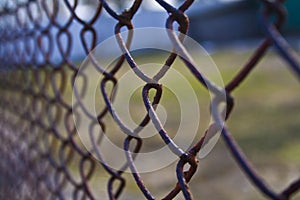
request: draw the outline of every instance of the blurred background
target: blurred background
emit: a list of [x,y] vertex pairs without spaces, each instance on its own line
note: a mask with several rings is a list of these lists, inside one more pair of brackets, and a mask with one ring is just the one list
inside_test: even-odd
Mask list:
[[[298,80],[288,68],[286,63],[277,53],[275,49],[271,48],[266,55],[249,76],[232,94],[235,99],[235,107],[227,124],[230,131],[254,166],[274,190],[280,191],[300,175],[300,85]],[[205,49],[218,67],[225,83],[232,79],[237,72],[244,66],[265,35],[260,19],[261,5],[259,0],[197,0],[186,13],[190,20],[188,35],[200,43]],[[198,170],[190,184],[191,189],[196,199],[227,200],[260,200],[265,199],[252,185],[234,161],[222,140],[219,140],[216,146],[208,156],[200,160]],[[165,27],[165,19],[169,16],[154,0],[144,0],[141,7],[133,19],[134,28],[153,27]],[[176,162],[166,168],[141,175],[147,186],[157,197],[161,197],[173,188],[176,178],[175,170]],[[297,52],[299,61],[300,39],[300,0],[287,0],[285,4],[288,12],[287,20],[282,29],[282,34]],[[84,51],[80,37],[82,26],[77,20],[72,22],[69,31],[72,36],[72,50],[70,56],[79,67],[86,55]],[[97,31],[97,43],[100,43],[113,35],[116,22],[103,8],[101,15],[93,26]],[[98,0],[80,0],[75,11],[80,18],[88,21],[91,17],[90,13],[94,13]],[[108,178],[99,168],[93,180],[96,187],[91,189],[103,199],[107,199],[106,182]],[[124,176],[130,180],[121,199],[144,199],[140,191],[135,184],[131,174],[127,174]],[[136,54],[135,59],[138,63],[158,61],[163,61],[167,54],[152,52],[148,53]],[[109,5],[120,13],[131,4],[133,0],[109,0]],[[72,15],[62,0],[59,7],[58,20],[63,24]],[[176,109],[172,109],[175,99],[165,96],[163,101],[169,115],[176,114]],[[140,116],[136,111],[142,106],[133,98],[130,110],[134,119],[138,120]],[[55,42],[50,56],[53,62],[61,62],[61,55]],[[205,102],[200,106],[204,113],[202,120],[206,122],[210,120],[209,111],[209,102]],[[199,84],[191,77],[190,83],[197,92],[197,97],[201,100],[205,90],[199,88]],[[68,85],[63,98],[71,102],[72,86]],[[166,125],[166,129],[172,131],[179,121],[171,120]],[[205,124],[200,126],[195,142],[202,136],[206,128]],[[146,38],[153,43],[165,43],[158,38]],[[176,61],[173,67],[178,70],[182,68],[182,62]],[[50,32],[53,36],[57,35],[59,30],[52,26]],[[180,5],[183,0],[168,0],[174,5]],[[155,148],[155,143],[146,143],[146,149]],[[114,139],[117,144],[124,139],[118,136]],[[41,16],[41,22],[47,24],[47,17]],[[292,199],[300,200],[300,193]],[[86,35],[86,40],[92,39],[90,35]],[[184,199],[179,194],[178,199]],[[115,126],[111,120],[111,126]],[[59,127],[64,131],[64,127]]]
[[[260,39],[264,36],[264,32],[262,24],[260,20],[261,4],[259,0],[196,0],[186,13],[189,17],[190,23],[188,35],[197,41],[207,49],[212,51],[218,48],[226,46],[235,46],[244,47],[255,46]],[[160,19],[165,19],[168,15],[159,4],[154,1],[149,0],[145,0],[133,19],[134,28],[151,27],[165,27],[165,21]],[[300,14],[299,12],[300,2],[296,0],[288,0],[285,4],[288,13],[286,21],[282,29],[283,34],[295,48],[300,49],[299,35],[300,33]],[[115,22],[113,18],[103,10],[103,13],[94,26],[100,27],[97,37],[97,42],[101,42],[114,34],[114,27],[111,25]],[[98,2],[97,0],[84,0],[80,1],[75,11],[80,18],[87,20],[91,17],[90,13],[94,10]],[[132,0],[109,0],[109,5],[120,13],[132,3]],[[80,30],[82,26],[75,21],[70,28],[71,32],[75,41],[74,45],[82,46],[77,34]],[[66,6],[62,3],[60,11],[58,15],[62,22],[71,14],[65,10],[67,10]],[[184,0],[167,0],[173,5],[180,5]],[[73,54],[75,58],[85,53],[80,48],[74,48],[79,50]],[[147,38],[156,42],[163,42],[156,38]]]
[[[288,68],[286,64],[271,47],[267,55],[246,80],[233,94],[236,104],[231,117],[228,121],[228,127],[258,171],[275,190],[280,191],[293,180],[300,176],[300,84]],[[201,44],[208,52],[218,67],[226,84],[246,62],[264,37],[264,31],[260,19],[261,6],[260,1],[252,0],[197,0],[186,13],[190,20],[188,35]],[[198,171],[190,184],[195,199],[246,200],[256,200],[265,199],[251,184],[235,163],[223,142],[219,140],[218,144],[208,156],[200,161]],[[165,20],[168,15],[156,2],[145,0],[141,8],[133,19],[133,23],[136,28],[149,27],[165,27]],[[288,13],[287,21],[282,29],[282,34],[296,50],[300,50],[300,0],[289,0],[285,3]],[[175,163],[167,168],[151,173],[141,175],[149,189],[160,196],[172,188],[176,181],[175,172]],[[113,25],[116,21],[107,14],[103,14],[94,26],[99,28],[98,43],[113,35]],[[77,10],[79,16],[88,18],[90,12],[98,1],[85,1]],[[150,54],[136,55],[135,59],[139,62],[164,59],[162,55],[153,52]],[[121,13],[132,1],[111,0],[108,4]],[[136,185],[132,183],[125,199],[136,198],[142,198]],[[165,129],[172,130],[177,126],[178,121],[171,121]],[[204,133],[206,127],[201,125],[195,141]],[[146,38],[154,43],[163,43],[160,38]],[[168,98],[164,101],[166,107],[173,104],[172,99]],[[140,108],[134,103],[130,112],[135,113]],[[179,69],[183,65],[179,62],[175,62],[174,68]],[[180,0],[167,1],[175,5],[180,5]],[[200,87],[191,78],[191,83],[195,88]],[[202,109],[208,113],[207,103]],[[202,120],[207,121],[209,118],[202,115]],[[76,59],[83,52],[76,52]],[[74,24],[74,30],[82,28]],[[300,194],[293,199],[300,200]],[[201,99],[200,90],[198,98]],[[77,34],[75,30],[70,32]],[[77,45],[81,45],[79,39]],[[180,195],[177,199],[183,199]]]

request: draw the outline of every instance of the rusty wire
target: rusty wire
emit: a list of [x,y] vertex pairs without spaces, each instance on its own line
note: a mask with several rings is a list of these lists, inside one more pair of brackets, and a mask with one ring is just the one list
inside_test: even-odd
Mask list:
[[[265,29],[265,38],[240,71],[225,87],[226,102],[220,102],[218,96],[225,90],[217,87],[198,71],[182,44],[184,36],[170,32],[169,37],[177,52],[184,56],[178,57],[176,53],[170,53],[165,64],[155,76],[149,77],[142,72],[130,52],[131,34],[125,43],[120,33],[122,27],[135,30],[132,21],[143,0],[135,0],[130,8],[121,13],[115,12],[105,0],[99,0],[89,21],[80,18],[75,11],[79,1],[46,1],[42,0],[14,1],[2,1],[0,15],[1,21],[0,36],[0,61],[1,69],[0,78],[1,94],[0,103],[1,117],[0,121],[1,143],[0,148],[2,159],[6,162],[0,162],[1,173],[8,179],[16,180],[12,177],[25,175],[28,177],[19,177],[18,183],[7,183],[7,187],[19,187],[13,184],[22,184],[22,179],[26,179],[27,183],[34,185],[34,189],[27,198],[42,199],[51,198],[66,199],[100,199],[91,189],[91,180],[100,164],[108,175],[107,190],[110,199],[117,199],[125,189],[126,180],[123,176],[125,168],[130,169],[137,185],[147,200],[158,198],[147,189],[133,161],[141,149],[143,141],[137,134],[149,123],[153,123],[162,139],[178,158],[176,171],[178,182],[171,191],[167,192],[163,199],[174,199],[181,191],[186,199],[193,199],[192,192],[189,188],[189,183],[196,171],[198,166],[197,154],[200,150],[209,131],[215,132],[222,128],[221,134],[230,151],[242,170],[257,189],[269,199],[278,200],[287,200],[300,189],[300,179],[296,180],[284,190],[280,192],[273,191],[255,171],[226,126],[222,127],[222,115],[228,118],[234,106],[234,100],[231,94],[244,80],[263,57],[269,48],[274,45],[278,51],[278,55],[282,57],[296,77],[300,79],[300,66],[295,57],[292,49],[280,33],[280,29],[284,23],[286,16],[284,1],[278,0],[272,1],[262,0],[261,20]],[[216,106],[221,103],[227,103],[227,109],[220,113],[216,110],[211,111],[216,122],[210,126],[199,141],[189,149],[182,149],[175,143],[161,124],[159,119],[155,114],[156,107],[160,101],[163,91],[159,81],[168,71],[176,59],[181,59],[185,65],[200,83],[217,97],[212,101],[212,106]],[[106,105],[93,121],[89,126],[89,135],[94,147],[93,151],[100,162],[93,159],[91,153],[86,151],[79,142],[73,118],[75,108],[83,109],[88,117],[92,116],[80,101],[80,96],[84,95],[86,84],[88,77],[81,73],[71,57],[72,45],[73,40],[70,31],[71,24],[75,22],[81,24],[80,41],[87,56],[96,45],[98,28],[94,26],[104,9],[115,21],[115,34],[120,47],[124,53],[118,60],[113,68],[109,71],[100,67],[90,53],[89,58],[95,67],[103,74],[100,87]],[[125,125],[114,110],[112,102],[117,91],[115,87],[118,81],[115,75],[122,67],[126,61],[137,76],[145,82],[142,95],[147,113],[137,129],[131,130]],[[115,122],[127,136],[124,142],[124,149],[127,161],[119,170],[112,169],[106,162],[101,153],[96,147],[101,140],[101,136],[94,134],[94,127],[99,126],[104,133],[109,124],[105,124],[104,119],[109,114],[113,116]],[[162,0],[155,0],[169,15],[166,20],[166,28],[173,30],[173,23],[179,24],[178,30],[183,34],[187,33],[189,22],[188,17],[184,12],[193,4],[193,0],[186,0],[177,8]],[[73,88],[78,100],[73,106],[65,99],[67,85],[74,84],[75,76],[82,76],[83,82],[82,88]],[[62,24],[59,20],[58,12],[62,3],[68,9],[69,17]],[[60,54],[60,58],[52,58],[55,45]],[[69,164],[76,162],[75,169],[79,174],[74,175]],[[155,96],[152,101],[149,96],[149,90],[155,90]],[[107,91],[107,85],[110,81],[113,85],[111,91]],[[86,34],[92,34],[91,41],[86,40]],[[55,35],[51,34],[51,28],[57,31]],[[189,166],[188,170],[184,171],[185,164]],[[21,192],[19,198],[26,198]],[[26,191],[24,183],[22,187]],[[275,20],[270,19],[275,16]]]

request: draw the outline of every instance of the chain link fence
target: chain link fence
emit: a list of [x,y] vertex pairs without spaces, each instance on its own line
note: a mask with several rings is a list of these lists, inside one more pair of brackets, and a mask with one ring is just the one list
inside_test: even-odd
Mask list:
[[[223,117],[227,120],[234,107],[234,99],[231,94],[244,79],[249,75],[271,46],[275,47],[280,57],[286,62],[286,68],[292,71],[296,79],[300,79],[300,66],[295,53],[280,32],[287,15],[283,0],[262,0],[260,17],[265,33],[265,38],[235,76],[222,88],[216,86],[198,70],[182,43],[188,30],[189,20],[185,13],[193,4],[194,0],[186,0],[177,8],[163,0],[156,0],[156,3],[168,13],[167,18],[161,20],[166,22],[166,28],[171,30],[168,36],[175,50],[167,57],[165,64],[153,78],[144,74],[136,63],[130,51],[130,33],[125,43],[120,33],[122,28],[135,31],[132,21],[140,7],[142,0],[132,1],[132,5],[122,13],[118,13],[110,7],[110,3],[104,0],[99,0],[86,21],[78,13],[78,1],[63,0],[59,1],[32,0],[12,1],[1,1],[0,22],[0,71],[0,108],[1,112],[0,125],[1,136],[0,147],[1,160],[0,165],[0,195],[2,199],[104,199],[102,193],[106,193],[109,199],[118,199],[122,193],[126,193],[128,175],[124,171],[128,169],[140,191],[147,199],[156,199],[156,195],[147,189],[147,184],[140,175],[134,161],[139,155],[144,140],[138,134],[149,122],[154,125],[163,142],[169,147],[170,153],[177,156],[176,176],[178,181],[170,191],[165,191],[165,196],[161,199],[174,199],[181,191],[185,199],[194,199],[189,184],[198,167],[197,156],[206,139],[207,133],[221,131],[221,136],[235,160],[250,181],[266,199],[283,200],[291,199],[300,187],[300,179],[296,179],[282,191],[275,191],[264,182],[261,176],[257,174],[224,123]],[[76,109],[84,110],[86,116],[90,115],[80,100],[80,96],[84,93],[88,77],[81,74],[73,55],[74,43],[78,40],[88,59],[94,60],[93,54],[89,54],[96,46],[98,36],[105,27],[94,26],[105,11],[115,23],[115,34],[123,54],[108,71],[92,61],[93,66],[103,74],[99,85],[105,105],[91,121],[87,135],[93,144],[101,142],[103,134],[93,132],[97,128],[104,132],[111,125],[104,120],[109,116],[113,116],[114,122],[122,130],[117,133],[126,135],[124,142],[124,152],[127,161],[118,170],[109,166],[97,147],[88,152],[80,141],[73,117]],[[156,108],[164,91],[159,81],[167,73],[176,59],[180,59],[198,82],[214,96],[211,103],[211,110],[214,121],[207,129],[200,140],[188,149],[181,149],[164,128],[156,113]],[[118,82],[117,74],[127,62],[138,78],[145,83],[141,94],[147,113],[137,129],[129,130],[113,109],[112,103],[117,92],[115,88]],[[80,27],[78,38],[74,38],[71,31],[74,23]],[[73,103],[70,100],[71,93],[67,88],[73,86],[77,94]],[[82,75],[82,88],[76,88],[75,81],[77,75]],[[58,15],[63,7],[68,14],[62,20]],[[220,111],[216,108],[221,104],[226,104],[226,109]],[[179,35],[174,32],[174,23],[178,25]],[[95,190],[93,186],[96,182],[101,184]],[[219,98],[226,93],[226,99]],[[156,93],[151,97],[150,90]],[[92,154],[96,155],[97,159],[93,158]]]

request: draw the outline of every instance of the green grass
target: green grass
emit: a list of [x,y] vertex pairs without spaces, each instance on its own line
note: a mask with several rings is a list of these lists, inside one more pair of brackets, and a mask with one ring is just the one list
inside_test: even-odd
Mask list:
[[[251,157],[262,157],[262,160],[274,159],[274,158],[288,163],[287,157],[281,155],[290,154],[298,163],[300,158],[295,151],[298,148],[287,148],[289,145],[300,146],[300,128],[299,124],[300,118],[300,106],[299,102],[300,94],[300,85],[298,81],[290,71],[283,61],[272,52],[263,60],[246,80],[233,94],[236,100],[236,106],[231,117],[228,122],[228,125],[237,139],[245,150],[249,153]],[[281,152],[286,152],[285,154]]]
[[[294,179],[299,177],[300,167],[300,128],[299,124],[300,120],[300,85],[297,79],[284,62],[277,56],[275,52],[270,52],[259,64],[246,79],[232,94],[235,100],[235,106],[232,114],[227,124],[229,129],[249,159],[253,164],[257,170],[266,180],[272,186],[279,191]],[[200,161],[199,171],[192,183],[191,186],[196,198],[209,199],[240,199],[245,200],[264,199],[249,182],[238,168],[221,140],[211,154],[206,158]],[[226,84],[231,79],[243,65],[251,54],[251,52],[238,53],[234,51],[222,51],[212,55],[214,61],[218,67]],[[190,78],[190,82],[197,93],[197,97],[200,99],[207,95],[201,86],[187,70],[183,69],[183,73]],[[155,191],[161,193],[160,187],[170,189],[172,185],[156,183],[149,187]],[[178,70],[185,66],[180,62],[176,62],[173,67]],[[196,140],[200,137],[206,127],[200,126]],[[201,106],[202,111],[205,110],[208,115],[208,104]],[[172,99],[166,96],[169,104],[172,104]],[[174,171],[174,166],[167,169]],[[140,59],[148,61],[149,57]],[[154,55],[151,59],[158,59]],[[165,171],[165,176],[169,176]],[[161,185],[158,188],[156,184]],[[207,101],[202,104],[208,103]]]
[[[261,61],[246,79],[232,94],[235,100],[235,107],[231,116],[228,122],[228,127],[236,138],[250,155],[260,152],[261,156],[266,156],[273,152],[280,152],[291,142],[300,144],[300,128],[299,124],[300,118],[300,106],[299,102],[300,94],[300,85],[297,79],[284,62],[277,56],[275,52],[271,52]],[[220,71],[225,84],[232,78],[243,65],[251,55],[251,52],[238,53],[230,50],[216,53],[211,56]],[[189,78],[190,83],[195,90],[199,99],[207,98],[207,94],[203,88],[193,76],[185,68],[181,61],[176,61],[173,67]],[[163,60],[161,55],[153,55],[155,56],[138,57],[136,62],[153,62],[153,60]],[[168,105],[175,105],[174,100],[170,95],[170,92],[166,91],[163,95],[164,103]],[[135,101],[132,105],[132,112],[137,104],[140,109],[141,105]],[[275,154],[280,158],[281,153]],[[205,109],[204,105],[201,111]],[[206,100],[203,104],[208,103]]]
[[[280,190],[292,180],[299,176],[300,168],[300,86],[299,82],[280,58],[274,52],[270,52],[237,89],[232,94],[235,100],[235,106],[227,124],[230,131],[247,156],[257,169],[274,188]],[[213,199],[230,200],[234,199],[245,200],[264,199],[248,181],[238,168],[221,140],[220,140],[214,150],[204,159],[200,161],[198,171],[191,183],[191,188],[196,199]],[[251,55],[251,51],[239,52],[232,50],[224,50],[211,55],[219,70],[225,83],[230,81]],[[184,75],[188,80],[195,92],[200,104],[201,117],[200,126],[194,142],[200,139],[208,125],[210,119],[209,110],[209,94],[184,65],[181,61],[177,60],[172,67]],[[161,197],[174,186],[176,181],[175,168],[176,162],[167,168],[151,173],[143,174],[144,181],[151,191]],[[173,138],[181,118],[176,116],[181,114],[178,108],[178,101],[170,90],[165,87],[161,102],[169,116],[164,127]],[[132,119],[137,123],[145,114],[145,109],[141,97],[141,88],[137,88],[130,99],[129,109]],[[125,136],[114,123],[112,118],[106,119],[110,139],[118,145],[122,147]],[[147,63],[164,63],[167,53],[160,53],[151,55],[141,55],[134,57],[139,65]],[[142,152],[148,152],[162,146],[161,138],[157,135],[145,140]],[[198,56],[195,61],[208,67],[206,71],[213,80],[217,77],[213,70],[208,69],[212,66],[206,56]],[[132,197],[139,197],[140,193],[130,175],[125,175],[131,180],[125,193],[129,193]],[[96,111],[100,110],[104,104],[98,87],[96,91]],[[63,97],[67,102],[71,102],[72,92],[71,84],[68,84]],[[128,65],[124,65],[122,70],[115,76],[120,77],[130,69]],[[107,175],[100,175],[101,170],[96,176],[107,180]],[[186,91],[182,85],[178,85],[181,90]],[[102,188],[107,186],[96,184],[96,186]],[[190,130],[186,130],[187,134],[193,134]],[[71,79],[67,75],[67,84]],[[60,129],[65,129],[61,123]],[[77,169],[76,163],[73,170]],[[97,182],[97,178],[93,178],[95,182]],[[176,79],[170,80],[176,82]]]

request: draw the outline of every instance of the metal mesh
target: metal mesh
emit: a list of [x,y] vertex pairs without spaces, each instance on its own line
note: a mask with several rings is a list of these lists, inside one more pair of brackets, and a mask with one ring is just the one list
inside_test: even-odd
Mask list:
[[[197,154],[203,144],[206,134],[193,146],[188,149],[181,149],[160,125],[160,120],[155,114],[155,109],[160,100],[163,90],[159,82],[160,76],[154,78],[145,76],[134,61],[124,41],[120,42],[120,48],[127,50],[117,61],[114,67],[109,71],[103,69],[94,62],[95,67],[103,72],[100,86],[106,105],[89,126],[91,127],[89,135],[93,138],[93,127],[98,126],[104,131],[110,125],[105,122],[105,118],[110,115],[114,116],[115,123],[123,130],[118,134],[127,134],[124,144],[127,162],[118,170],[112,169],[101,156],[101,151],[94,149],[101,162],[94,159],[89,151],[88,153],[80,142],[73,119],[74,109],[82,106],[79,100],[74,106],[67,100],[70,95],[67,86],[73,85],[80,69],[72,57],[73,44],[78,40],[86,55],[96,46],[97,37],[103,27],[96,27],[95,24],[105,10],[115,22],[115,31],[117,39],[122,40],[119,33],[122,27],[132,30],[134,26],[132,21],[143,0],[133,0],[131,7],[119,14],[113,10],[105,0],[100,0],[87,20],[80,18],[77,8],[78,1],[56,1],[33,0],[11,1],[1,1],[0,58],[1,71],[0,76],[1,95],[0,102],[1,117],[0,122],[1,139],[0,152],[2,158],[0,164],[1,174],[0,178],[1,198],[44,199],[50,198],[67,199],[102,199],[101,191],[105,189],[110,199],[117,199],[122,193],[126,192],[126,177],[123,173],[125,169],[129,168],[140,191],[148,199],[154,199],[155,195],[148,190],[139,173],[133,161],[140,151],[143,141],[138,135],[139,130],[129,130],[118,118],[114,112],[112,105],[113,98],[112,91],[117,82],[116,74],[121,70],[123,65],[127,62],[139,78],[145,82],[142,94],[144,105],[148,113],[141,123],[141,128],[150,123],[155,124],[162,141],[168,145],[171,150],[178,158],[176,170],[178,182],[171,191],[167,191],[163,199],[174,199],[181,191],[186,199],[192,199],[192,192],[189,188],[189,183],[196,171],[198,166]],[[260,17],[265,29],[265,38],[257,48],[249,60],[225,87],[226,102],[221,102],[219,97],[225,90],[216,86],[197,70],[184,47],[181,40],[177,34],[169,35],[169,39],[184,57],[171,53],[167,59],[165,67],[159,75],[163,76],[172,65],[176,59],[181,59],[186,67],[205,88],[215,95],[212,104],[217,105],[224,103],[228,106],[222,115],[216,110],[212,110],[212,114],[215,121],[207,130],[216,130],[221,126],[223,114],[228,118],[234,106],[232,92],[246,78],[264,55],[270,46],[274,45],[278,51],[278,55],[286,61],[286,67],[291,69],[297,78],[300,79],[300,67],[291,48],[279,31],[284,23],[286,16],[286,11],[282,0],[268,1],[261,1],[262,9]],[[300,179],[296,180],[280,192],[273,191],[254,170],[225,125],[220,133],[235,160],[251,182],[267,199],[282,200],[290,199],[300,189]],[[161,21],[166,21],[166,28],[173,30],[173,26],[176,22],[181,33],[187,33],[189,21],[185,11],[193,5],[193,0],[186,0],[177,8],[162,0],[155,0],[169,15]],[[70,29],[75,24],[79,25],[81,29],[77,39],[73,38]],[[58,16],[62,7],[66,8],[68,14],[63,23]],[[97,192],[91,189],[95,181],[101,183]],[[106,92],[108,81],[114,85],[110,92]],[[152,101],[149,96],[149,90],[155,90],[155,96]],[[108,178],[103,182],[99,174]],[[98,141],[100,136],[96,136],[91,140]],[[88,77],[84,77],[83,85]],[[74,88],[81,92],[82,88]]]

